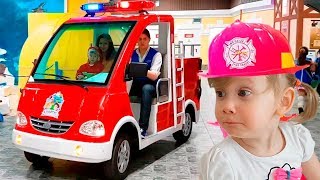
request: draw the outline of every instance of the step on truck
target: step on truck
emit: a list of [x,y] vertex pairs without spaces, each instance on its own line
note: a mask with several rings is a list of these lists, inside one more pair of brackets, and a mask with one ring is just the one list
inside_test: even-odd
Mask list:
[[[58,28],[34,62],[34,66],[26,84],[21,90],[21,97],[19,103],[16,124],[12,134],[12,140],[16,147],[24,151],[25,158],[32,163],[39,163],[47,160],[51,157],[66,160],[90,163],[102,163],[104,174],[112,179],[123,179],[127,176],[129,163],[135,150],[140,150],[166,137],[171,135],[180,143],[187,141],[191,134],[193,122],[197,122],[199,118],[200,99],[201,93],[200,79],[197,75],[201,68],[201,58],[183,58],[179,53],[175,52],[174,35],[174,18],[170,15],[159,15],[146,12],[154,7],[153,1],[122,1],[106,3],[91,3],[82,5],[82,10],[86,11],[86,15],[82,17],[69,19]],[[140,35],[146,27],[155,36],[150,45],[161,53],[163,61],[159,78],[156,85],[156,96],[153,100],[152,104],[147,137],[142,138],[139,125],[140,98],[129,95],[133,77],[144,77],[146,73],[146,64],[131,62],[131,56],[135,48]],[[109,34],[112,38],[115,51],[113,64],[108,72],[102,72],[83,79],[76,79],[77,71],[81,65],[88,61],[87,54],[88,47],[95,43],[98,36],[105,33]]]

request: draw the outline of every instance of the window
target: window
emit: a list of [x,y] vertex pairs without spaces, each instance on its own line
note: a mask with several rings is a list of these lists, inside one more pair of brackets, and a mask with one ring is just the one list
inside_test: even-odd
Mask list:
[[[121,50],[121,49],[135,22],[110,22],[106,23],[93,23],[71,24],[67,24],[61,27],[59,30],[51,40],[49,44],[45,49],[44,53],[40,57],[40,61],[33,73],[33,77],[35,81],[51,80],[52,81],[65,81],[65,79],[73,81],[76,83],[106,83],[108,77],[112,72],[112,68],[104,69],[107,65],[103,62],[111,62],[104,60],[106,56],[103,53],[112,46],[109,40],[111,38],[114,49],[110,53],[110,59],[114,60],[107,66],[113,67],[117,60],[118,54]],[[98,37],[103,34],[103,38],[108,39],[105,48],[97,42]],[[78,78],[79,72],[84,76],[82,78]],[[106,38],[106,35],[110,35],[110,38]],[[101,58],[95,58],[97,54]]]

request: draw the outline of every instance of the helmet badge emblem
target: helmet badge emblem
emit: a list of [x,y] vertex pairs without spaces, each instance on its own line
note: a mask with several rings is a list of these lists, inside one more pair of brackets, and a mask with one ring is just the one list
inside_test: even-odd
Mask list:
[[256,61],[256,48],[254,47],[251,39],[248,41],[249,38],[242,38],[236,37],[229,41],[226,41],[224,45],[224,53],[223,55],[226,62],[226,67],[231,66],[228,68],[233,69],[243,69],[249,66],[253,66]]

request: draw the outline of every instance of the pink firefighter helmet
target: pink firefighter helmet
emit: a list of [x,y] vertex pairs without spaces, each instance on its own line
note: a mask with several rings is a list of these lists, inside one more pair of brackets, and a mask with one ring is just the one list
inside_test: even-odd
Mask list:
[[301,66],[296,66],[287,40],[280,32],[267,25],[251,23],[244,23],[237,20],[225,29],[213,39],[209,48],[209,54],[208,71],[198,74],[201,76],[210,78],[238,76],[253,76],[277,74],[288,73],[294,73],[297,71],[307,67],[309,65]]

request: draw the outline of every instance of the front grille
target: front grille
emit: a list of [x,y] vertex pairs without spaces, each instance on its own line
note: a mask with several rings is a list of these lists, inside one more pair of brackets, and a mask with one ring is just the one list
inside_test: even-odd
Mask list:
[[36,117],[31,117],[31,123],[33,127],[39,131],[44,132],[57,134],[61,134],[67,132],[70,128],[72,126],[73,122],[69,122],[55,121],[43,119],[35,118]]

